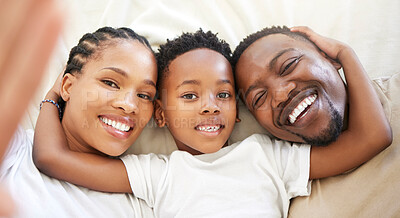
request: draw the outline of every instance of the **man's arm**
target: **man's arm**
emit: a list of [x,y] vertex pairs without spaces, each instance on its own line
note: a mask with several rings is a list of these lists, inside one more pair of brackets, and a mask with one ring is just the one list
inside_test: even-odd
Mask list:
[[[95,190],[109,192],[121,192],[132,193],[124,163],[119,159],[113,159],[103,156],[93,154],[71,151],[68,146],[66,137],[62,126],[59,120],[58,108],[50,103],[43,103],[37,122],[35,132],[33,154],[34,163],[39,170],[44,173],[55,178]],[[54,88],[46,95],[46,99],[54,100],[56,103],[59,96],[55,90],[59,90],[56,83]]]
[[331,58],[342,65],[347,83],[349,104],[348,128],[340,134],[337,140],[326,147],[312,147],[310,161],[310,179],[322,178],[339,174],[358,166],[372,158],[392,143],[392,131],[381,104],[368,76],[354,51],[348,46],[335,40],[320,36],[307,27],[294,27],[291,31],[301,32],[305,34],[324,52]]

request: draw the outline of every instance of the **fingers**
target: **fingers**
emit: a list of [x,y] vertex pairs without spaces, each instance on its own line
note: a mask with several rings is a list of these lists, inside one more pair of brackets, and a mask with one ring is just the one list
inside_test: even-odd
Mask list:
[[[0,159],[2,156],[6,146],[28,104],[30,99],[33,95],[41,79],[43,73],[62,27],[63,19],[61,11],[52,0],[15,0],[20,4],[8,6],[10,7],[21,7],[18,9],[14,8],[13,10],[19,13],[28,13],[24,16],[16,13],[15,15],[18,28],[13,28],[7,27],[11,33],[5,33],[1,39],[1,43],[9,43],[8,49],[0,51],[0,56],[3,60],[0,64],[0,103],[0,119],[2,122],[0,125]],[[10,23],[14,23],[14,15],[10,14],[7,18]],[[3,19],[0,24],[7,26]],[[2,8],[1,11],[6,11],[6,8]],[[23,5],[28,2],[30,6]],[[10,3],[15,1],[6,1]]]
[[10,196],[3,187],[0,186],[0,217],[12,217],[13,213],[15,209],[15,205],[14,205],[12,200]]
[[294,26],[296,27],[292,27],[289,29],[293,32],[296,32],[301,33],[307,36],[311,41],[316,42],[318,36],[319,37],[323,37],[312,30],[312,29],[306,26]]

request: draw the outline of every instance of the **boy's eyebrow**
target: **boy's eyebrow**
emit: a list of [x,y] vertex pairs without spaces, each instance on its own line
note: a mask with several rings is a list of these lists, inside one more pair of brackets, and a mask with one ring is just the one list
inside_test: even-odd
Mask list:
[[225,84],[229,84],[233,85],[231,81],[229,80],[218,80],[217,85]]
[[269,70],[272,71],[273,71],[273,70],[275,67],[275,65],[279,57],[280,57],[284,54],[290,51],[297,50],[294,48],[289,48],[285,49],[281,51],[273,58],[272,59],[269,63]]
[[200,82],[197,80],[186,80],[184,81],[179,85],[175,88],[177,89],[183,85],[189,84],[200,85]]

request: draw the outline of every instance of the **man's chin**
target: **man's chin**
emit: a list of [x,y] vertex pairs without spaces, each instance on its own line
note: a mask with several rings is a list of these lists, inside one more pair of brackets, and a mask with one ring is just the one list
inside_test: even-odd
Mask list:
[[338,111],[332,108],[331,112],[332,118],[329,123],[329,124],[325,129],[321,130],[317,136],[313,137],[301,136],[305,142],[306,143],[315,146],[326,146],[337,140],[337,139],[341,133],[343,126],[343,118],[339,113]]

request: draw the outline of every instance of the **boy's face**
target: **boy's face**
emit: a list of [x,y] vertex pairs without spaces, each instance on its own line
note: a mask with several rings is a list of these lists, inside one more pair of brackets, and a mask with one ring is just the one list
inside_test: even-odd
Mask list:
[[346,100],[346,93],[344,84],[334,65],[310,43],[289,37],[282,34],[273,34],[257,40],[243,52],[236,66],[236,81],[242,98],[249,109],[261,125],[272,134],[278,138],[290,141],[313,144],[326,144],[336,139],[341,130]]
[[164,117],[167,125],[179,149],[187,151],[192,154],[209,153],[218,151],[227,141],[234,127],[236,115],[236,105],[233,74],[229,63],[224,56],[213,50],[201,48],[189,51],[179,56],[170,63],[168,74],[163,84],[162,90],[161,103],[164,113]]
[[71,146],[75,146],[75,150],[87,152],[101,152],[108,155],[115,156],[122,154],[136,140],[151,117],[153,112],[153,104],[152,99],[155,95],[156,91],[155,85],[157,77],[156,61],[152,53],[143,45],[136,41],[119,41],[118,43],[112,44],[103,49],[97,58],[90,59],[83,68],[81,75],[73,76],[67,74],[63,86],[68,90],[63,93],[68,99],[63,120],[63,126]]

